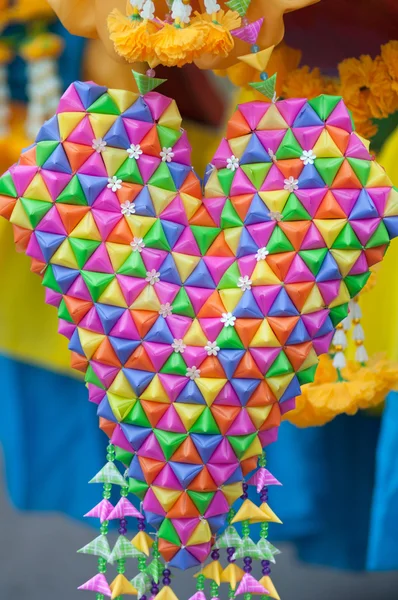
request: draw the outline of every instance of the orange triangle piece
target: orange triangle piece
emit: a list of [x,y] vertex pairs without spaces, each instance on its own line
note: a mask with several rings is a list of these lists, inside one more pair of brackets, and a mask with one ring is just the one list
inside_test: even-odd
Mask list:
[[37,165],[36,158],[36,146],[33,147],[28,149],[20,155],[19,164],[22,165],[35,166]]
[[200,515],[199,511],[187,493],[183,492],[180,496],[177,501],[168,512],[166,516],[168,518],[188,518],[199,517]]
[[352,168],[347,159],[345,159],[340,168],[330,188],[360,189],[363,187]]
[[202,194],[201,185],[200,181],[196,175],[191,171],[186,178],[180,188],[180,193],[184,193],[202,200]]
[[114,423],[104,418],[100,417],[99,422],[99,428],[109,437],[107,438],[111,438],[115,429],[118,423]]
[[118,199],[121,204],[127,201],[133,202],[137,196],[143,188],[143,186],[138,184],[129,183],[123,182],[123,185],[121,189],[117,191],[117,195]]
[[290,267],[295,255],[295,252],[284,252],[286,253],[269,254],[267,257],[267,262],[277,277],[282,281],[284,281],[286,277]]
[[296,308],[300,311],[303,307],[309,295],[315,284],[315,282],[302,282],[304,283],[299,283],[285,284],[285,289]]
[[254,194],[242,194],[244,195],[239,195],[231,197],[231,201],[237,213],[243,222],[246,217],[247,213],[254,197]]
[[104,364],[121,368],[121,363],[116,354],[108,338],[109,337],[105,337],[97,349],[93,356],[93,360],[97,361]]
[[272,407],[272,408],[267,418],[263,424],[260,428],[260,431],[263,431],[268,430],[274,427],[279,427],[281,420],[281,416],[280,407],[279,403],[275,403]]
[[233,406],[217,405],[213,404],[211,407],[211,411],[214,418],[219,428],[222,435],[226,435],[226,433],[240,412],[241,408],[237,406]]
[[259,369],[252,356],[249,351],[246,351],[245,355],[243,356],[236,369],[234,373],[234,378],[263,379],[263,375]]
[[74,172],[78,171],[79,169],[95,151],[92,147],[75,143],[64,141],[63,146],[71,167]]
[[162,150],[159,141],[156,123],[153,126],[145,136],[140,143],[141,149],[144,154],[150,155],[159,158],[161,150]]
[[291,316],[287,317],[267,317],[268,322],[275,334],[281,344],[281,345],[285,345],[286,342],[300,318],[299,316]]
[[131,314],[140,336],[144,338],[155,322],[160,315],[156,312],[152,311],[136,310],[130,310]]
[[71,352],[71,359],[70,363],[72,368],[81,372],[84,373],[86,372],[88,365],[88,361],[86,358],[75,352]]
[[342,208],[335,198],[330,189],[325,195],[320,205],[319,206],[314,218],[319,219],[345,219],[347,215]]
[[275,403],[277,400],[265,380],[262,380],[248,401],[246,407],[255,407],[259,406],[261,407],[270,405]]
[[291,243],[294,247],[297,252],[300,248],[311,224],[311,221],[289,221],[283,222],[284,221],[277,223],[287,237]]
[[258,461],[258,457],[254,456],[253,457],[246,459],[240,463],[240,464],[242,471],[244,477],[249,473],[255,469],[256,469]]
[[254,336],[262,322],[262,319],[238,318],[235,323],[235,328],[241,340],[245,347],[249,346]]
[[75,323],[78,324],[89,311],[93,305],[93,303],[89,301],[83,300],[69,296],[65,295],[64,300],[69,313]]
[[114,228],[109,235],[106,241],[116,243],[125,244],[129,244],[133,239],[133,235],[127,223],[126,219],[121,219]]
[[304,167],[303,161],[299,159],[292,159],[278,160],[276,164],[278,169],[283,175],[286,179],[290,177],[297,179],[300,175]]
[[34,258],[31,258],[31,262],[30,271],[40,276],[44,276],[43,275],[47,265],[45,263]]
[[180,549],[180,547],[175,545],[160,537],[159,536],[158,543],[158,547],[159,551],[163,558],[166,563],[170,561]]
[[188,463],[197,464],[204,464],[191,438],[188,436],[177,449],[172,456],[170,460],[176,462]]
[[1,216],[8,220],[10,219],[12,213],[16,203],[17,199],[15,198],[9,197],[11,196],[0,195],[0,216]]
[[225,373],[218,359],[214,356],[209,356],[200,364],[201,377],[214,378],[226,378]]
[[365,254],[367,261],[369,267],[380,262],[383,258],[387,248],[387,244],[368,249],[365,250]]
[[16,247],[16,251],[21,253],[26,251],[32,232],[33,231],[18,226],[13,224],[13,230],[14,242]]
[[209,297],[201,308],[197,316],[199,318],[221,318],[222,315],[226,310],[222,302],[217,290],[214,291]]
[[251,131],[250,127],[240,111],[236,110],[229,121],[227,126],[226,139],[230,140],[229,139],[243,136],[250,133]]
[[234,257],[234,254],[228,245],[225,240],[224,232],[221,232],[214,241],[208,250],[206,254],[207,256],[228,257]]
[[189,221],[190,225],[202,226],[209,227],[215,227],[217,226],[204,205],[201,205]]
[[291,364],[296,372],[299,370],[310,352],[312,347],[312,342],[305,342],[300,344],[286,346],[284,350]]
[[326,125],[326,129],[329,134],[343,155],[347,149],[350,137],[350,134],[345,130],[334,126]]
[[152,372],[156,371],[143,345],[139,345],[130,357],[125,365],[126,368],[136,369],[144,371],[148,371]]
[[73,230],[83,218],[91,208],[88,206],[69,205],[65,204],[59,203],[55,205],[62,222],[68,234],[72,232]]
[[150,485],[151,485],[166,463],[164,462],[149,458],[138,456],[138,459],[146,481]]
[[200,491],[204,492],[209,491],[217,491],[217,486],[210,474],[206,466],[202,470],[194,479],[188,486],[190,490],[195,491]]
[[147,417],[152,427],[156,427],[157,424],[167,410],[170,404],[165,403],[153,402],[140,399],[141,406],[144,410]]

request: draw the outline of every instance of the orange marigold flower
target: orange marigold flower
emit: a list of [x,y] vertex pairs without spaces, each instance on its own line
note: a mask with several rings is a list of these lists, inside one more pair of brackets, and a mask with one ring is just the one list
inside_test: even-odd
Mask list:
[[304,66],[291,72],[287,77],[283,86],[282,95],[287,98],[298,97],[305,97],[311,99],[323,93],[325,86],[325,81],[319,69],[315,68],[311,71],[308,66]]
[[387,69],[392,81],[391,84],[392,89],[398,94],[398,40],[394,40],[396,41],[391,41],[381,47],[381,57],[386,65]]

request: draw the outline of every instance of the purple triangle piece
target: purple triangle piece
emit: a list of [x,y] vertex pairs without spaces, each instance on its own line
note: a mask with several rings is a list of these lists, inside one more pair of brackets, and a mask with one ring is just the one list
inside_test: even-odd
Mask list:
[[49,170],[68,174],[72,174],[72,170],[62,144],[59,144],[44,164],[43,168]]
[[107,88],[104,86],[100,86],[96,84],[90,82],[86,82],[76,81],[73,85],[84,107],[84,108],[88,108],[101,96],[107,92]]
[[[31,235],[29,241],[26,251],[26,255],[30,257],[38,260],[44,263],[46,262],[45,258],[43,254],[40,246],[36,238],[36,234],[32,234],[34,235]],[[46,293],[47,291],[48,287],[47,289],[46,287]]]
[[228,381],[222,389],[213,403],[217,405],[236,406],[242,406],[237,395],[230,382]]
[[[69,322],[59,318],[58,325],[58,333],[70,340],[77,326]],[[46,291],[46,303],[50,304],[54,306],[58,307],[62,299],[62,295],[58,293],[59,299],[58,305],[51,301],[47,301],[47,292],[52,292],[54,291],[47,288]],[[103,390],[101,394],[103,395]],[[56,294],[56,292],[53,293]]]
[[93,208],[105,211],[114,212],[120,215],[121,213],[121,209],[119,201],[117,195],[109,189],[105,188],[98,196],[93,203]]

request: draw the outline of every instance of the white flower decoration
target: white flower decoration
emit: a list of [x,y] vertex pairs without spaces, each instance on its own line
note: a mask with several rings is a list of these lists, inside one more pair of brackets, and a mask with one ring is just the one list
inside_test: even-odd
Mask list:
[[251,290],[252,282],[248,275],[243,276],[239,277],[237,285],[243,291]]
[[296,179],[292,176],[288,177],[290,178],[284,180],[284,188],[286,191],[293,192],[298,189],[298,180]]
[[204,0],[204,2],[207,14],[211,14],[215,13],[219,11],[221,7],[220,6],[216,1],[217,0]]
[[200,378],[200,369],[198,369],[195,365],[191,367],[188,367],[187,369],[186,376],[193,381],[194,380]]
[[283,216],[282,215],[279,211],[270,211],[268,214],[268,215],[270,219],[278,222],[282,220]]
[[94,138],[92,142],[92,147],[97,153],[101,153],[105,151],[107,144],[107,142],[101,138]]
[[236,317],[230,312],[226,313],[222,313],[221,323],[225,324],[224,325],[224,327],[230,327],[228,326],[235,327]]
[[269,156],[274,163],[277,162],[277,158],[276,155],[271,148],[268,148],[267,151],[269,155]]
[[171,315],[172,313],[172,307],[170,303],[168,302],[164,304],[160,304],[159,315],[165,318]]
[[125,202],[121,204],[121,213],[126,216],[132,215],[136,213],[135,206],[135,202],[126,201]]
[[269,252],[266,247],[263,247],[259,249],[256,254],[256,261],[259,262],[262,260],[266,260],[266,258],[269,254]]
[[208,341],[206,346],[204,348],[205,352],[206,351],[208,356],[217,356],[217,355],[220,350],[220,348],[215,341],[213,342]]
[[313,165],[316,158],[317,158],[315,154],[314,155],[313,150],[309,150],[309,151],[304,150],[303,153],[300,158],[303,162],[305,166],[308,165]]
[[229,169],[234,172],[239,166],[239,158],[238,158],[233,155],[229,158],[227,158],[227,161],[226,168]]
[[145,19],[152,20],[155,18],[155,6],[152,0],[145,0],[143,7],[140,13],[141,18]]
[[150,270],[152,271],[147,271],[145,280],[151,285],[155,285],[154,284],[159,282],[160,280],[160,273],[158,272],[154,269]]
[[130,242],[130,245],[133,251],[138,251],[140,254],[145,247],[145,244],[143,240],[143,238],[140,238],[134,237],[132,242]]
[[186,344],[184,343],[182,339],[174,339],[173,343],[171,345],[175,353],[179,353],[183,354],[186,348]]
[[138,160],[143,153],[143,152],[139,144],[131,144],[129,148],[126,151],[129,157],[129,158]]
[[118,177],[114,176],[108,178],[108,183],[107,188],[111,189],[113,191],[111,192],[116,192],[122,188],[122,180],[117,178]]
[[162,151],[160,153],[161,158],[163,162],[171,162],[174,156],[174,152],[173,152],[171,147],[163,147]]

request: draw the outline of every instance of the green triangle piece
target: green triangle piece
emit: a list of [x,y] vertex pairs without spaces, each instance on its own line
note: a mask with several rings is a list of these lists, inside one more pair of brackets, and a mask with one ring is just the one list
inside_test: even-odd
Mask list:
[[188,490],[187,492],[189,496],[197,508],[200,512],[200,514],[204,514],[212,500],[216,492],[202,492],[192,491]]
[[39,166],[43,166],[43,165],[51,155],[58,146],[60,142],[58,141],[41,141],[36,144],[36,164]]
[[175,144],[181,137],[182,133],[180,129],[176,130],[165,126],[157,125],[157,132],[161,147],[172,148]]
[[120,447],[115,445],[115,458],[125,466],[129,466],[131,462],[134,455],[133,453],[127,451]]
[[352,112],[351,110],[346,107],[349,114],[350,119],[351,121],[352,131],[354,132],[356,131],[356,127]]
[[116,173],[116,177],[120,178],[122,181],[141,185],[145,185],[143,179],[139,170],[138,163],[136,159],[128,157],[125,161],[120,167]]
[[87,206],[88,204],[83,190],[80,182],[77,176],[75,175],[57,198],[55,203],[59,203],[75,205],[82,205]]
[[177,190],[173,179],[167,164],[166,162],[161,162],[149,180],[148,185],[155,186],[162,189],[175,192]]
[[390,238],[387,229],[382,220],[378,227],[366,245],[366,249],[384,245],[390,243]]
[[273,163],[269,162],[267,163],[253,163],[249,164],[241,165],[241,168],[255,188],[259,190],[263,184],[266,177]]
[[212,227],[194,226],[190,226],[190,227],[193,234],[201,252],[203,256],[210,247],[218,235],[221,231],[221,229]]
[[149,77],[145,75],[132,70],[133,75],[135,79],[138,89],[141,95],[143,95],[155,89],[163,83],[167,81],[167,79],[162,79],[153,77]]
[[193,425],[190,430],[190,433],[198,433],[211,435],[212,434],[219,434],[220,432],[219,428],[212,414],[211,409],[207,406]]
[[237,262],[234,262],[225,272],[222,277],[216,289],[226,289],[237,288],[237,284],[240,277],[241,276]]
[[173,314],[177,314],[193,318],[195,317],[195,312],[186,290],[182,287],[177,294],[172,304],[172,308]]
[[300,257],[302,258],[306,265],[314,276],[318,276],[317,275],[322,265],[324,259],[328,252],[328,248],[320,248],[322,249],[304,250],[299,252]]
[[121,113],[118,107],[109,94],[105,93],[98,98],[88,109],[87,107],[87,112],[91,113],[113,115],[120,115]]
[[104,466],[88,483],[104,483],[118,485],[125,487],[125,481],[122,475],[113,462],[109,461]]
[[232,204],[230,199],[228,198],[225,203],[222,211],[221,216],[220,224],[222,229],[230,228],[235,227],[243,227],[243,222],[240,218],[238,214]]
[[329,117],[331,113],[337,105],[342,99],[340,96],[335,96],[323,94],[309,101],[309,103],[321,119],[325,121]]
[[151,562],[145,570],[145,574],[146,573],[151,576],[151,580],[155,580],[155,583],[159,583],[160,579],[160,576],[163,570],[164,565],[163,564],[160,560],[155,558]]
[[214,547],[219,549],[221,548],[234,547],[238,547],[241,545],[242,541],[235,527],[230,524],[224,531],[221,535],[216,538],[215,546]]
[[291,193],[288,199],[282,212],[283,220],[286,221],[311,220],[312,218],[306,210],[303,205],[299,200],[294,193]]
[[290,251],[294,250],[293,246],[287,237],[279,226],[277,226],[271,235],[270,239],[267,244],[267,249],[271,255],[272,254]]
[[141,499],[143,499],[149,487],[145,482],[137,480],[138,479],[133,478],[129,478],[128,483],[128,489],[129,493],[135,494],[137,496]]
[[176,433],[157,429],[153,429],[154,433],[159,443],[164,454],[166,459],[169,460],[173,454],[181,444],[186,438],[187,434]]
[[164,539],[172,544],[179,546],[181,545],[181,541],[176,530],[173,525],[170,519],[165,518],[161,524],[158,532],[158,536],[163,539]]
[[57,282],[53,272],[53,269],[51,265],[47,265],[46,270],[45,268],[44,276],[42,281],[42,285],[57,292],[62,294],[63,293]]
[[349,310],[348,303],[344,303],[344,304],[338,306],[330,309],[330,311],[329,316],[332,322],[333,326],[335,326],[343,320],[348,314]]
[[276,86],[277,72],[269,78],[264,81],[249,83],[250,86],[258,92],[265,96],[271,100],[275,98],[276,91],[275,90]]
[[281,351],[275,360],[266,374],[266,377],[275,377],[293,372],[293,368],[288,359],[284,351]]
[[241,458],[256,438],[258,433],[254,432],[254,433],[246,435],[238,436],[226,436],[232,447],[238,459],[242,459]]
[[345,278],[344,281],[350,294],[351,298],[355,297],[362,290],[365,285],[371,274],[369,270],[368,272],[362,274],[354,275],[350,275]]
[[112,551],[108,562],[113,565],[116,560],[130,558],[135,558],[145,556],[142,552],[137,549],[124,535],[120,535],[117,540],[115,545]]
[[134,404],[132,408],[123,420],[123,422],[128,424],[133,425],[140,427],[152,427],[140,402],[139,401]]
[[87,383],[91,383],[104,390],[106,389],[104,385],[101,382],[95,373],[91,365],[89,364],[86,371],[85,376],[85,382]]
[[15,187],[11,174],[7,171],[0,179],[0,195],[4,195],[12,197],[18,197],[18,194]]
[[362,249],[362,245],[349,223],[346,223],[334,242],[332,246],[333,249],[347,249],[345,250],[354,249]]
[[88,554],[88,555],[99,556],[103,558],[108,561],[111,553],[109,543],[106,535],[100,535],[82,548],[77,551],[77,553]]
[[336,175],[341,166],[344,161],[344,158],[317,158],[314,163],[317,170],[320,175],[327,186],[331,186]]
[[20,200],[26,214],[27,214],[29,221],[35,229],[45,215],[50,209],[53,206],[51,202],[47,202],[38,200],[33,200],[22,198]]
[[225,168],[223,169],[219,169],[217,173],[218,179],[225,196],[229,196],[232,183],[236,172],[230,169]]
[[315,373],[318,365],[314,363],[314,365],[302,371],[297,372],[297,377],[300,384],[301,385],[303,385],[309,383],[313,383],[315,377]]
[[62,298],[58,308],[58,318],[62,319],[71,323],[74,323],[74,321],[70,315],[69,311],[68,310],[64,299]]
[[102,294],[113,279],[114,279],[115,275],[95,272],[87,271],[82,271],[81,273],[85,283],[86,283],[87,287],[94,302],[97,302]]
[[222,349],[243,349],[244,345],[240,339],[234,327],[223,327],[216,341],[218,346]]
[[144,278],[146,277],[146,268],[139,252],[132,252],[128,257],[121,267],[117,271],[118,274],[128,275],[133,277]]
[[144,242],[146,247],[155,248],[167,251],[172,251],[168,241],[163,229],[160,219],[157,219],[148,232],[144,237]]
[[178,375],[185,376],[187,371],[187,366],[181,354],[173,352],[167,360],[160,371],[161,373]]
[[290,128],[288,129],[277,151],[276,156],[278,160],[285,159],[289,159],[300,158],[303,152],[303,150],[294,135]]
[[246,14],[250,4],[251,0],[229,0],[229,1],[225,3],[232,11],[236,11],[243,18]]
[[86,263],[90,257],[99,246],[101,242],[93,240],[88,240],[77,238],[69,237],[69,242],[75,256],[78,265],[80,269],[83,269]]
[[366,186],[371,168],[372,162],[368,160],[364,160],[356,158],[346,157],[353,170],[356,175],[363,186]]

